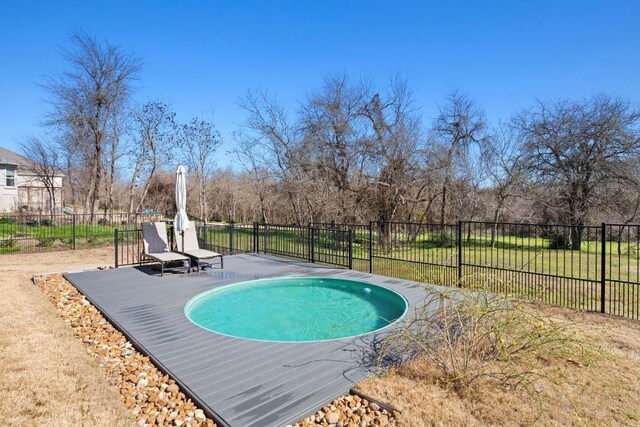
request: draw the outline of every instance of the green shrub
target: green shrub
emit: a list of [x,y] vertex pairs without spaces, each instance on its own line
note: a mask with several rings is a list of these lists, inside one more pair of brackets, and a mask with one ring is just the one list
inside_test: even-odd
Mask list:
[[40,237],[42,238],[38,238],[38,241],[37,246],[40,247],[51,247],[54,245],[56,238],[54,237]]
[[552,234],[548,240],[548,249],[560,250],[571,249],[571,243],[569,237],[565,235],[561,234]]
[[14,248],[16,245],[17,241],[14,239],[3,239],[5,240],[0,240],[0,248]]
[[441,248],[452,247],[456,245],[456,240],[455,236],[449,233],[443,232],[436,232],[429,235],[427,242],[430,246]]
[[9,217],[0,217],[0,225],[5,224],[11,224],[15,223],[14,219],[13,219]]

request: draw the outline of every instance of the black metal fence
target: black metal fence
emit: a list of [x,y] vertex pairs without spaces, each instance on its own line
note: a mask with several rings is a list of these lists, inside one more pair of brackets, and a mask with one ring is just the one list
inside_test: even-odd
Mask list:
[[[602,224],[598,226],[574,226],[554,224],[499,223],[472,221],[461,221],[456,224],[401,223],[337,224],[332,223],[300,225],[270,224],[208,224],[195,220],[200,246],[226,255],[251,252],[269,254],[344,267],[377,274],[440,285],[480,289],[577,309],[602,312],[634,319],[640,319],[640,225],[620,224]],[[121,256],[120,265],[140,262],[141,238],[139,229],[120,233],[118,246]]]
[[462,221],[456,224],[397,223],[341,224],[330,223],[301,225],[267,224],[239,225],[200,224],[198,228],[201,244],[209,249],[228,254],[258,252],[350,268],[382,275],[441,285],[484,289],[490,291],[572,308],[607,313],[635,319],[640,318],[640,225],[618,224],[602,224],[598,226],[574,226],[555,224],[498,223],[474,221]]
[[119,228],[130,229],[137,229],[143,221],[159,221],[169,217],[161,213],[101,213],[93,215],[87,214],[60,214],[46,215],[22,214],[0,214],[0,254],[45,252],[50,251],[109,245],[113,244],[114,230]]

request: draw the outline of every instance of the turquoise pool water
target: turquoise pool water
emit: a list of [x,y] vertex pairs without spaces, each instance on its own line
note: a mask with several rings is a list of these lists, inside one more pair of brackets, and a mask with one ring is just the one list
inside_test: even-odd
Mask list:
[[230,336],[265,341],[300,342],[328,340],[356,336],[384,328],[404,315],[407,308],[406,300],[399,294],[386,288],[363,282],[326,278],[274,278],[251,281],[225,286],[202,293],[193,298],[185,307],[185,314],[195,324],[211,331]]

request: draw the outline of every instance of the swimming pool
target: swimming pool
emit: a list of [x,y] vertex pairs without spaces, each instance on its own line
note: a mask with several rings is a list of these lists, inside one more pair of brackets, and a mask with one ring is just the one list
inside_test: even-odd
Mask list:
[[330,278],[286,277],[255,280],[220,287],[197,295],[186,304],[184,311],[189,320],[200,327],[224,335],[255,340],[286,342],[298,342],[321,341],[357,336],[385,328],[402,317],[407,312],[407,303],[404,297],[392,290],[365,282]]

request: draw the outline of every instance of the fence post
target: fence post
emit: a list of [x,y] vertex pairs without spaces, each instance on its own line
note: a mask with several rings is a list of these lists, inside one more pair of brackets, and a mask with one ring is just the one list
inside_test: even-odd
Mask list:
[[458,287],[462,287],[462,267],[463,261],[462,250],[463,228],[463,221],[459,220],[457,228],[457,234],[458,266]]
[[233,255],[233,249],[234,251],[233,245],[234,231],[234,227],[235,229],[234,223],[231,223],[229,229],[229,254],[232,255]]
[[[72,240],[72,249],[75,250],[76,248],[76,217],[75,212],[72,216],[72,231],[73,235]],[[117,229],[116,232],[117,234]]]
[[[116,229],[114,231],[114,236],[115,256],[115,268],[118,268],[118,257],[119,259],[118,249],[119,231],[120,230]],[[75,236],[75,231],[74,233]],[[75,230],[75,226],[74,229]]]
[[353,268],[353,229],[349,228],[348,233],[348,267],[351,271]]
[[259,252],[258,247],[258,240],[259,236],[258,227],[258,222],[256,221],[254,221],[253,226],[253,251],[254,253],[258,253]]
[[263,253],[266,254],[267,254],[267,245],[268,229],[267,231],[268,226],[266,222],[262,225],[264,226],[263,235]]
[[207,241],[208,233],[207,224],[206,220],[203,220],[204,241],[204,245],[205,249],[209,249],[209,247]]
[[601,225],[601,272],[601,303],[600,312],[605,313],[606,284],[606,223],[603,222]]
[[369,220],[369,273],[373,274],[373,222]]
[[312,258],[311,231],[312,225],[310,221],[307,226],[307,241],[308,261],[312,263]]
[[311,225],[310,223],[310,261],[311,263],[315,263],[315,230],[312,223]]

